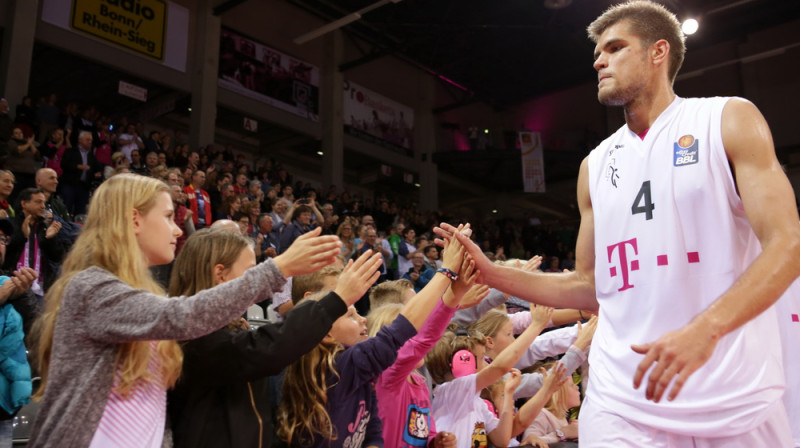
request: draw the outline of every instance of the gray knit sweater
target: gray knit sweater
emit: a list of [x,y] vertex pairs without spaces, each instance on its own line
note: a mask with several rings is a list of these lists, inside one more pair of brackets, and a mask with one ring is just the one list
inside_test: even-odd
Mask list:
[[[65,288],[63,300],[56,323],[47,386],[33,426],[32,435],[28,447],[87,447],[93,438],[109,397],[115,372],[114,362],[118,344],[135,341],[162,340],[189,340],[211,333],[238,317],[253,303],[264,300],[283,287],[286,281],[275,264],[268,260],[249,270],[242,277],[189,297],[167,298],[133,288],[104,269],[92,267],[76,275]],[[164,446],[171,446],[171,437],[165,437]]]

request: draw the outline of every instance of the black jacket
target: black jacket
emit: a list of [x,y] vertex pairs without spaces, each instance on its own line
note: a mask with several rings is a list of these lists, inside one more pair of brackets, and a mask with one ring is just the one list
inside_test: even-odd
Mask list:
[[185,343],[182,376],[168,397],[168,410],[173,432],[173,440],[175,448],[194,447],[271,447],[273,428],[268,376],[277,374],[316,346],[330,330],[335,320],[347,312],[345,304],[333,291],[318,302],[312,301],[299,305],[289,312],[282,324],[266,324],[255,330],[233,330],[224,328],[208,335]]
[[78,146],[66,149],[61,162],[63,173],[59,180],[66,185],[78,185],[82,184],[89,187],[95,179],[95,173],[102,172],[103,166],[97,160],[90,149],[87,159],[90,168],[87,172],[87,177],[85,182],[81,183],[81,174],[84,172],[77,167],[82,164],[82,158]]
[[[57,236],[49,239],[45,238],[46,231],[47,227],[40,218],[35,231],[41,253],[41,266],[40,279],[45,292],[54,282],[58,274],[56,267],[60,265],[64,257],[65,253],[64,247]],[[23,253],[27,241],[34,239],[34,232],[32,231],[27,240],[24,236],[21,227],[24,221],[24,213],[19,212],[12,221],[14,228],[14,233],[7,247],[5,260],[2,268],[9,271],[15,270],[18,262]],[[32,261],[29,265],[33,267]]]

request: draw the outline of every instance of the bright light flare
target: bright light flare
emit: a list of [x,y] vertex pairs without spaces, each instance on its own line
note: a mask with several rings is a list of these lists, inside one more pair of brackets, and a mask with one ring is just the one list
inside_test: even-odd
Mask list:
[[698,31],[699,25],[698,20],[691,18],[684,21],[681,27],[684,34],[687,35],[691,35]]

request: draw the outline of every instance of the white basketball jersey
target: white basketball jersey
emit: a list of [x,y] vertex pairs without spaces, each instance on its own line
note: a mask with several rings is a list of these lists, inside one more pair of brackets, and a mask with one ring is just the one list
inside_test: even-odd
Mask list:
[[595,279],[600,318],[590,354],[593,377],[588,391],[594,402],[632,421],[670,432],[705,437],[741,434],[764,422],[767,407],[781,398],[784,386],[776,316],[773,307],[719,341],[709,361],[692,375],[675,401],[654,403],[645,399],[646,382],[636,391],[632,385],[635,369],[644,357],[632,351],[630,345],[653,342],[665,333],[682,327],[724,293],[751,263],[761,250],[737,193],[721,139],[721,115],[728,98],[677,99],[656,119],[643,140],[625,125],[589,154],[589,183],[594,219]]

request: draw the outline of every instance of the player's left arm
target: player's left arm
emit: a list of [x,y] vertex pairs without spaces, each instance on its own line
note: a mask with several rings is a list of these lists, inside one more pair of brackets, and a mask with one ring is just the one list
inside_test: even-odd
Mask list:
[[638,367],[634,377],[634,388],[639,387],[647,371],[652,367],[647,383],[646,397],[657,403],[672,382],[667,399],[674,400],[690,375],[710,358],[719,339],[754,318],[777,301],[794,280],[800,275],[800,225],[793,190],[777,159],[770,131],[765,119],[755,105],[743,99],[730,99],[722,112],[722,139],[748,219],[762,247],[762,252],[731,287],[704,311],[682,328],[665,334],[653,343],[632,346],[634,351],[646,355]]

